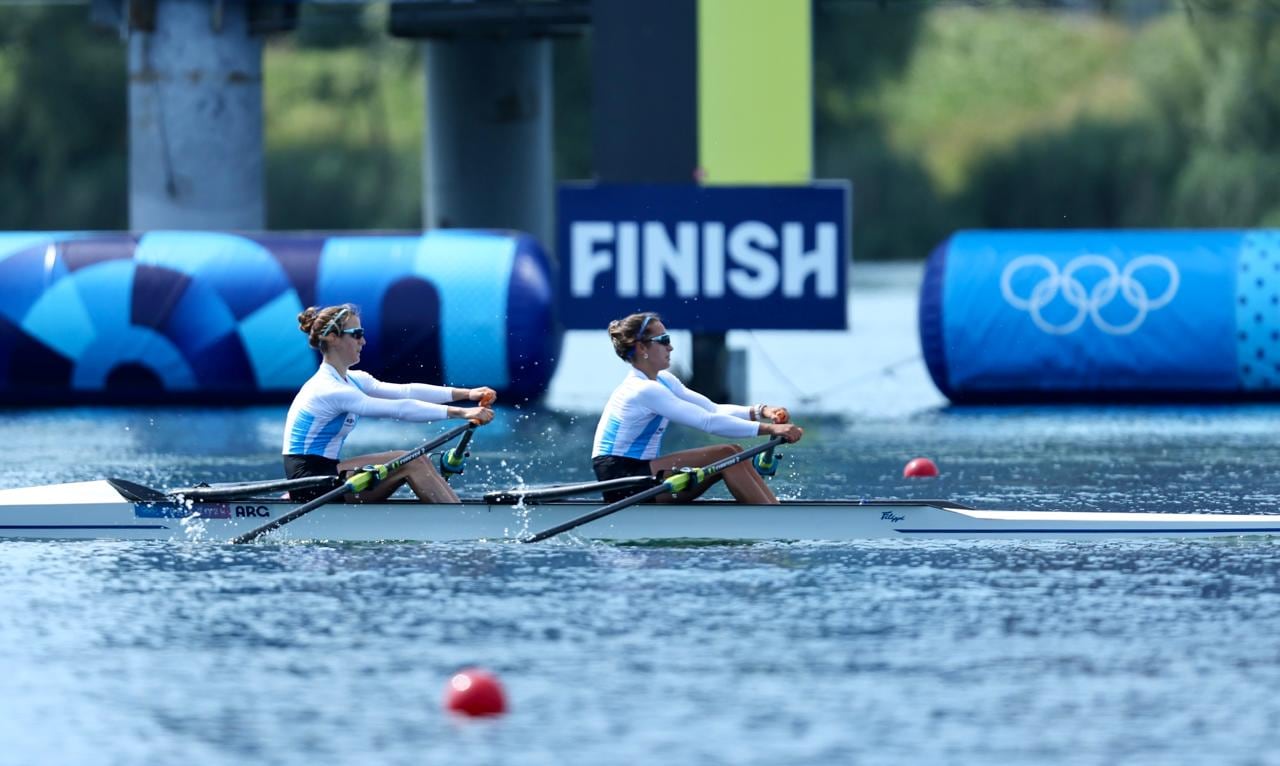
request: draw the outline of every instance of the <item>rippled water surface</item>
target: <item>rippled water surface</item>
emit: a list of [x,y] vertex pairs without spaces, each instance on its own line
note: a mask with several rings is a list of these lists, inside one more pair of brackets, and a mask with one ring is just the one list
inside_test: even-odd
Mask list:
[[[0,762],[381,763],[847,763],[851,762],[1132,763],[1266,762],[1268,737],[1280,722],[1280,581],[1276,574],[1280,544],[1267,539],[1223,542],[1148,541],[1116,543],[904,542],[687,547],[617,547],[570,537],[542,545],[253,545],[0,542]],[[808,497],[943,496],[987,506],[1119,510],[1277,511],[1275,408],[1243,408],[930,410],[903,417],[816,418],[775,484],[783,494]],[[2,486],[118,475],[164,486],[199,480],[272,477],[282,407],[241,410],[63,410],[9,414],[0,438],[27,448],[0,471]],[[587,475],[583,456],[553,449],[589,439],[592,418],[506,411],[504,423],[480,432],[462,492]],[[448,674],[468,663],[487,666],[504,680],[513,710],[499,721],[461,722],[440,710]],[[368,423],[356,433],[366,446],[408,445],[422,433],[412,426]],[[915,483],[899,478],[902,464],[917,453],[936,458],[943,478]],[[697,441],[676,432],[672,448]]]
[[[1183,764],[1280,762],[1270,738],[1280,724],[1280,541],[980,542],[889,541],[692,547],[606,545],[567,535],[544,544],[204,544],[0,542],[0,763],[151,764],[849,764]],[[945,409],[910,353],[913,273],[877,272],[884,283],[853,305],[853,336],[731,335],[729,343],[752,349],[752,400],[797,404],[807,437],[789,452],[773,487],[789,497],[946,497],[977,506],[1070,510],[1280,512],[1280,408],[1265,407]],[[284,406],[208,411],[169,408],[6,411],[0,421],[0,487],[117,476],[160,487],[277,477]],[[570,338],[565,361],[543,412],[508,407],[476,437],[471,465],[455,484],[464,495],[517,484],[586,479],[594,416],[621,370],[601,376],[592,338]],[[448,675],[469,663],[486,666],[503,679],[512,710],[497,721],[458,721],[440,709]],[[348,454],[413,446],[442,428],[364,421],[348,442]],[[902,465],[917,454],[935,458],[944,474],[937,480],[903,480]],[[678,428],[667,437],[672,450],[702,442]]]

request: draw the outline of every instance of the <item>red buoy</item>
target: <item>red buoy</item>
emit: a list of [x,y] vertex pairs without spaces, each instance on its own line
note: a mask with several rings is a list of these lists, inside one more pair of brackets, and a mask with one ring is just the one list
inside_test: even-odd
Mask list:
[[501,685],[495,676],[481,669],[475,668],[465,668],[451,677],[445,689],[445,707],[451,711],[473,717],[500,715],[506,711],[505,696]]
[[930,459],[926,457],[918,457],[908,462],[902,471],[905,478],[934,477],[939,476],[939,471],[935,463]]

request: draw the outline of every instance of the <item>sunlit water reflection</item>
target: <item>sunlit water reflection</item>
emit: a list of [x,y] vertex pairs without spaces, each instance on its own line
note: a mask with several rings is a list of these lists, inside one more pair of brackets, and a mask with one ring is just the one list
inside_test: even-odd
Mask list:
[[[803,763],[900,762],[1204,763],[1207,758],[1265,762],[1265,741],[1280,719],[1274,691],[1280,678],[1280,585],[1276,541],[1063,543],[885,541],[873,543],[682,547],[610,547],[570,537],[542,545],[254,545],[0,542],[0,761],[243,763],[381,762],[559,763]],[[1274,408],[928,410],[901,418],[811,418],[805,442],[789,451],[775,488],[792,497],[950,497],[973,505],[1080,510],[1277,511],[1279,494]],[[0,438],[22,448],[0,471],[0,487],[116,475],[159,486],[276,476],[281,407],[239,410],[66,410],[8,414]],[[464,495],[516,484],[587,479],[591,416],[505,411],[500,423],[478,432],[471,465],[457,483]],[[498,722],[462,723],[441,712],[440,697],[449,673],[472,662],[489,667],[505,680],[513,711]],[[409,446],[425,434],[418,426],[368,423],[351,449]],[[917,453],[931,456],[944,470],[938,480],[903,480],[901,466]],[[673,432],[671,448],[699,443],[690,433]]]
[[[0,763],[191,764],[437,763],[518,764],[1177,764],[1276,762],[1268,739],[1280,723],[1280,579],[1276,575],[1280,541],[986,542],[877,541],[873,543],[659,547],[601,545],[569,535],[536,546],[507,543],[431,545],[0,543]],[[1044,509],[1237,512],[1280,511],[1280,409],[1273,407],[945,409],[912,352],[918,266],[858,266],[849,333],[730,333],[730,344],[751,349],[751,400],[795,405],[807,438],[788,453],[773,486],[785,498],[945,497],[976,506]],[[159,487],[278,477],[283,406],[209,411],[176,408],[9,411],[0,419],[1,487],[116,476]],[[454,483],[465,496],[527,483],[587,480],[595,416],[622,368],[602,368],[603,334],[571,336],[544,411],[507,408],[477,435],[467,472]],[[506,683],[512,711],[499,721],[459,722],[440,710],[448,674],[472,662],[493,669]],[[442,429],[366,420],[350,437],[347,455],[414,446]],[[938,480],[904,480],[901,467],[917,454],[932,457],[943,469]],[[671,450],[703,442],[678,427],[667,436]]]

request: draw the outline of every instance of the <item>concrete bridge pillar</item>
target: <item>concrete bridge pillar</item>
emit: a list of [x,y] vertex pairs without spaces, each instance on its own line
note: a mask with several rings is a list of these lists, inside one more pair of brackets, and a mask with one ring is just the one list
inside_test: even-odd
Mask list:
[[480,228],[507,228],[526,231],[554,252],[553,86],[551,41],[546,38],[463,37],[435,38],[424,41],[426,84],[426,125],[424,145],[424,225],[428,228],[455,227]]
[[128,43],[129,105],[129,181],[130,227],[134,230],[167,229],[262,230],[265,226],[262,78],[262,40],[250,32],[247,3],[216,0],[158,0],[146,6],[155,16],[130,29]]

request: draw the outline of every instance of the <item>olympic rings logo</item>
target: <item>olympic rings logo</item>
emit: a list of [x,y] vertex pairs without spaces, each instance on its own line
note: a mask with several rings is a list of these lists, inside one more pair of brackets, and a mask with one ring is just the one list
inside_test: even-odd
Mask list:
[[[1001,292],[1006,301],[1015,308],[1029,313],[1037,327],[1048,334],[1067,335],[1079,329],[1088,318],[1103,332],[1114,335],[1126,335],[1134,332],[1141,326],[1150,312],[1168,305],[1176,295],[1180,282],[1180,272],[1169,258],[1158,255],[1143,255],[1128,262],[1121,271],[1111,259],[1101,255],[1087,254],[1072,259],[1060,270],[1054,261],[1044,255],[1026,255],[1015,258],[1004,269],[1001,278]],[[1160,269],[1168,275],[1168,283],[1163,292],[1152,298],[1141,281],[1135,279],[1135,273],[1144,269]],[[1100,314],[1119,295],[1137,313],[1127,322],[1115,325]],[[1025,298],[1015,294],[1012,284],[1015,275],[1025,269],[1040,270],[1045,274]],[[1060,295],[1076,312],[1065,322],[1055,324],[1044,317],[1043,310]],[[1088,268],[1101,268],[1106,274],[1089,289],[1075,275]]]

